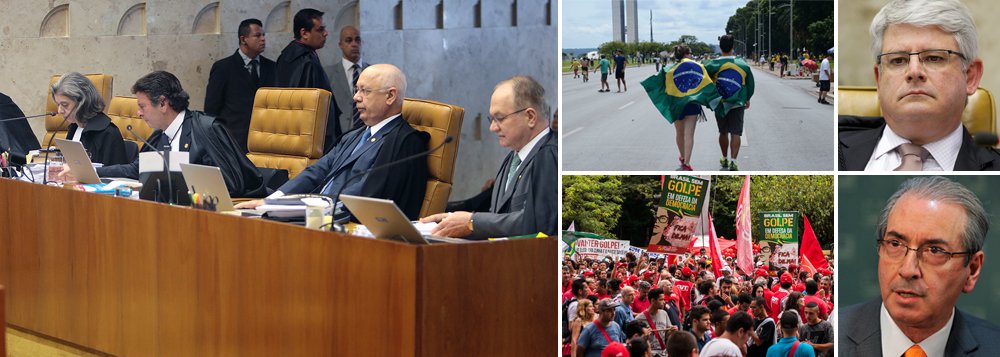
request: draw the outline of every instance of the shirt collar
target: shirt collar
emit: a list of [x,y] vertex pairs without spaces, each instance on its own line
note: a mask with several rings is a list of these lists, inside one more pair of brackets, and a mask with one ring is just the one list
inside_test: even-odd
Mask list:
[[181,134],[182,125],[185,117],[186,111],[181,111],[168,127],[164,130],[164,134],[168,137],[172,144],[176,141],[176,137]]
[[882,351],[882,356],[901,356],[908,349],[915,344],[919,345],[929,357],[933,357],[944,356],[946,345],[954,320],[955,309],[953,308],[947,323],[939,330],[919,343],[914,343],[906,336],[892,319],[882,302],[880,310],[880,319]]
[[238,49],[237,53],[238,52],[242,59],[245,67],[249,68],[250,64],[250,63],[252,59],[241,50],[243,49]]
[[[928,162],[932,160],[943,170],[949,171],[953,170],[962,141],[963,127],[960,123],[953,131],[943,138],[929,144],[921,145],[932,155]],[[872,161],[884,159],[885,155],[893,154],[898,146],[905,143],[910,143],[911,141],[898,135],[886,124],[882,135],[873,153]]]
[[521,160],[522,161],[526,160],[528,155],[536,144],[540,141],[540,139],[550,132],[549,128],[545,128],[544,130],[539,133],[530,141],[523,147],[517,153]]
[[382,128],[384,127],[401,115],[402,114],[396,114],[370,127],[369,128],[372,137],[374,137],[377,132]]
[[[344,68],[344,70],[350,72],[351,68],[355,63],[343,57],[342,58],[342,64]],[[359,69],[360,71],[360,66],[361,60],[360,57],[357,63],[359,65]]]

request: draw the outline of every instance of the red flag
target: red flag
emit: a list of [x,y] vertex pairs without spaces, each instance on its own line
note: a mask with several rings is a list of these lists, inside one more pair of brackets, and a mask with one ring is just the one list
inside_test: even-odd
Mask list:
[[803,270],[811,270],[810,274],[815,274],[816,270],[824,268],[828,268],[828,262],[824,256],[819,243],[811,226],[807,217],[803,213],[805,227],[800,248],[800,262]]
[[737,265],[740,270],[746,274],[751,274],[753,266],[753,249],[751,239],[751,217],[749,197],[750,179],[749,175],[746,175],[739,198],[736,214],[736,224],[737,240],[736,244],[737,256]]
[[722,275],[721,271],[722,267],[726,266],[725,260],[723,259],[720,248],[717,242],[716,232],[712,220],[710,212],[708,215],[709,233],[709,243],[710,255],[712,262],[711,266],[716,277],[721,277]]

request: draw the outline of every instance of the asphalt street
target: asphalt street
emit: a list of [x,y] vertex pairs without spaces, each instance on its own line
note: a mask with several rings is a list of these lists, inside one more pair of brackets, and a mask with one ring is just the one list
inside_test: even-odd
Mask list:
[[[649,64],[626,69],[627,90],[618,94],[613,72],[608,76],[612,92],[600,93],[600,73],[591,73],[589,82],[573,78],[572,73],[562,76],[562,110],[561,119],[563,171],[670,171],[680,169],[674,127],[660,115],[647,96],[640,82],[655,73],[655,66]],[[741,171],[831,171],[835,169],[834,142],[834,107],[830,105],[817,103],[817,87],[813,81],[800,79],[780,79],[772,73],[753,67],[755,91],[745,115],[741,149],[737,162]],[[721,152],[718,142],[718,127],[712,111],[704,108],[708,121],[698,123],[691,163],[695,171],[718,171]]]

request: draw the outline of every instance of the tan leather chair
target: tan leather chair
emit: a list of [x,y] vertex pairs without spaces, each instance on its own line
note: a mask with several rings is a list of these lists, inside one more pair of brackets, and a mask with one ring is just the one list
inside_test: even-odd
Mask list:
[[[154,130],[139,116],[138,111],[137,99],[134,97],[116,96],[112,98],[107,110],[107,114],[112,121],[119,129],[123,138],[128,141],[134,142],[141,151],[143,144],[143,140],[149,137]],[[132,129],[141,136],[141,140],[127,130],[128,125],[132,125]]]
[[322,89],[302,88],[271,88],[265,87],[257,90],[253,106],[248,137],[248,157],[258,167],[263,167],[287,170],[289,179],[293,178],[309,165],[318,160],[323,154],[326,127],[330,105],[331,92]]
[[[987,132],[997,132],[994,97],[986,88],[978,88],[974,94],[968,97],[968,102],[962,115],[963,122],[970,133]],[[870,116],[875,117],[882,116],[877,94],[875,87],[865,86],[839,86],[837,89],[839,106],[838,115]]]
[[405,98],[402,113],[403,118],[409,122],[415,129],[429,133],[430,137],[427,148],[432,148],[443,143],[447,136],[453,136],[453,141],[440,149],[428,155],[428,181],[424,201],[419,216],[424,217],[432,214],[444,212],[452,187],[454,168],[458,150],[461,127],[464,117],[464,108],[448,104],[422,99]]
[[[45,145],[49,143],[52,136],[54,135],[58,138],[66,138],[69,122],[63,122],[64,116],[57,114],[53,116],[46,117],[45,124],[46,133],[41,144]],[[84,76],[91,80],[104,100],[107,108],[109,104],[112,96],[113,76],[105,74],[87,74]],[[51,77],[49,85],[47,89],[46,112],[57,112],[56,105],[52,97],[52,87],[62,75],[55,75]]]

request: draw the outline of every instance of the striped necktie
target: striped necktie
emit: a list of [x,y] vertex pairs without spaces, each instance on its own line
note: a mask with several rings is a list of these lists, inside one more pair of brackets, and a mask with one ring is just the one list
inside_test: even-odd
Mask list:
[[[356,106],[356,102],[352,101],[352,105],[353,113],[351,125],[351,128],[356,128],[361,126],[362,124],[359,113]],[[353,72],[352,79],[352,88],[356,88],[359,77],[360,70],[359,69],[359,65],[356,63],[351,67]],[[350,129],[345,129],[346,131]]]
[[511,162],[510,168],[507,179],[505,183],[506,187],[504,188],[509,191],[511,188],[511,182],[514,181],[517,170],[521,162],[519,155],[516,152]]

